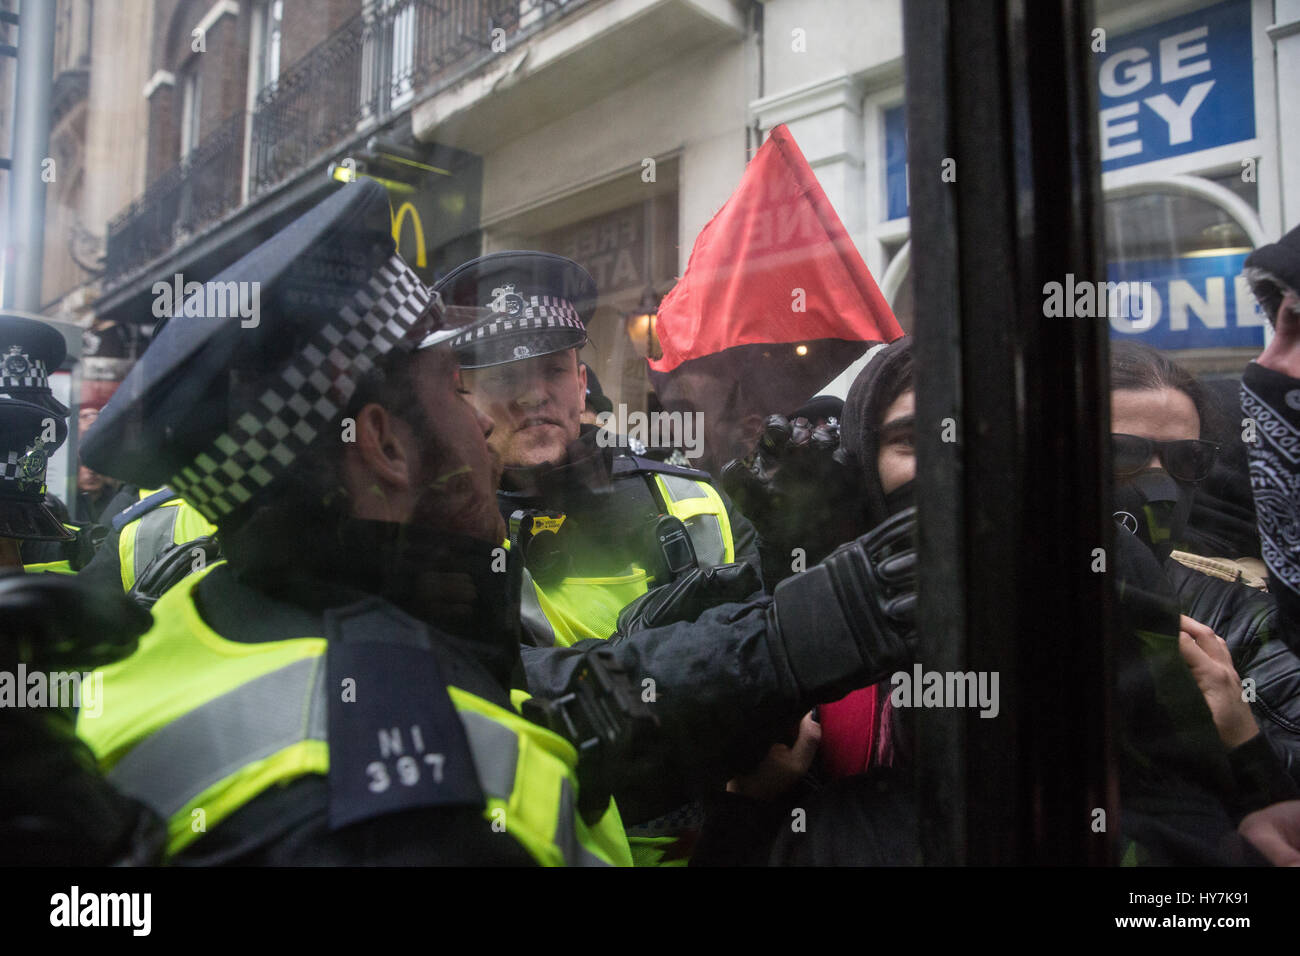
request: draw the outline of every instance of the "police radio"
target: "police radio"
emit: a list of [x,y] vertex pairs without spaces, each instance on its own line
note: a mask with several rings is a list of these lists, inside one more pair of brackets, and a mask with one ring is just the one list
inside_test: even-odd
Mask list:
[[653,524],[651,537],[659,559],[651,587],[669,583],[698,566],[698,560],[688,532],[682,520],[672,515],[662,515]]
[[566,518],[563,513],[532,510],[515,510],[509,518],[509,535],[512,548],[517,548],[530,574],[538,581],[555,580],[567,576],[572,561],[559,541],[558,533]]

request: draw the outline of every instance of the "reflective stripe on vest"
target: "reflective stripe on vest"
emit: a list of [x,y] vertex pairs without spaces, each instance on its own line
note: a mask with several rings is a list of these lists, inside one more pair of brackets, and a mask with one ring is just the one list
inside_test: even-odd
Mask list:
[[[194,608],[193,590],[211,567],[186,579],[165,595],[154,609],[156,623],[133,657],[104,669],[104,698],[113,702],[98,718],[80,720],[78,730],[107,770],[107,778],[120,790],[144,802],[169,819],[169,854],[175,854],[267,789],[308,773],[328,773],[327,701],[324,683],[326,641],[315,637],[257,644],[230,643],[207,628]],[[487,798],[484,819],[503,827],[540,863],[551,865],[630,865],[631,858],[615,805],[590,829],[576,813],[573,778],[577,754],[563,738],[487,701],[450,686],[448,692],[465,729],[480,784]],[[203,697],[190,691],[211,683],[225,689]]]
[[682,520],[691,538],[699,566],[705,568],[734,562],[734,544],[728,515],[720,495],[709,483],[674,475],[654,474],[654,479],[668,512]]
[[46,572],[73,575],[77,573],[72,569],[67,559],[56,561],[25,564],[22,569],[27,573],[41,573]]
[[522,626],[530,638],[526,643],[539,647],[556,646],[557,636],[541,605],[539,592],[531,575],[525,567],[523,571],[520,614]]
[[[140,576],[153,560],[167,548],[213,534],[216,529],[196,508],[179,498],[173,498],[162,503],[127,524],[121,529],[118,541],[120,571],[124,590],[130,591]],[[154,494],[155,490],[140,490],[140,501]]]

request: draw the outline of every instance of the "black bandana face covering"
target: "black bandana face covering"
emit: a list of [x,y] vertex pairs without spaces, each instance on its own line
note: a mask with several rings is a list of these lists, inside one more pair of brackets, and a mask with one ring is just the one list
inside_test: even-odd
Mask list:
[[1114,518],[1120,528],[1137,536],[1163,562],[1184,537],[1192,505],[1193,489],[1186,484],[1175,480],[1164,469],[1149,469],[1116,481],[1114,496]]
[[887,513],[891,516],[915,505],[915,479],[906,482],[884,496],[884,501]]

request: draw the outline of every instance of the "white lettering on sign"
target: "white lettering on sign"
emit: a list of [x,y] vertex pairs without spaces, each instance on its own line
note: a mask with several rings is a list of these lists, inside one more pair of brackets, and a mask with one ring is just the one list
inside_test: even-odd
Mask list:
[[1141,153],[1144,149],[1140,123],[1143,105],[1164,122],[1168,147],[1192,142],[1194,117],[1215,84],[1215,80],[1207,80],[1178,91],[1180,99],[1152,87],[1153,82],[1163,87],[1212,70],[1207,44],[1208,26],[1201,26],[1161,39],[1158,44],[1157,64],[1153,66],[1151,52],[1141,47],[1130,47],[1113,53],[1102,62],[1099,72],[1099,88],[1103,96],[1110,99],[1129,97],[1149,90],[1149,95],[1099,110],[1101,157],[1104,162]]
[[1169,285],[1169,323],[1171,331],[1186,331],[1188,327],[1188,312],[1193,313],[1208,328],[1225,328],[1226,324],[1224,277],[1218,276],[1205,279],[1206,295],[1202,297],[1190,281],[1180,279],[1172,280]]
[[1182,103],[1177,103],[1166,94],[1162,93],[1144,100],[1147,105],[1167,122],[1169,129],[1169,144],[1174,145],[1192,141],[1192,117],[1203,102],[1214,84],[1212,80],[1193,85],[1188,91]]
[[[1203,279],[1172,279],[1161,291],[1152,291],[1147,302],[1147,314],[1134,318],[1112,313],[1110,323],[1115,332],[1136,334],[1152,330],[1168,311],[1168,329],[1173,332],[1189,331],[1192,316],[1205,328],[1227,330],[1228,324],[1226,276],[1210,276]],[[1236,328],[1261,327],[1267,323],[1261,310],[1257,309],[1248,281],[1239,274],[1233,277],[1233,296]]]
[[1101,141],[1101,157],[1103,161],[1141,152],[1143,144],[1139,138],[1122,143],[1114,142],[1118,138],[1132,136],[1138,134],[1138,123],[1136,119],[1129,119],[1123,122],[1114,122],[1115,120],[1130,117],[1136,117],[1139,111],[1139,104],[1135,102],[1105,109],[1100,111]]
[[1208,35],[1208,26],[1202,26],[1182,33],[1162,39],[1159,44],[1160,69],[1161,83],[1165,84],[1207,72],[1212,68],[1207,55],[1207,45],[1203,42],[1191,44],[1192,40],[1202,40]]
[[[1140,47],[1117,52],[1103,62],[1100,72],[1100,90],[1106,97],[1120,98],[1137,92],[1149,84],[1152,77],[1152,70],[1147,52]],[[1129,64],[1135,64],[1121,77],[1116,74]]]

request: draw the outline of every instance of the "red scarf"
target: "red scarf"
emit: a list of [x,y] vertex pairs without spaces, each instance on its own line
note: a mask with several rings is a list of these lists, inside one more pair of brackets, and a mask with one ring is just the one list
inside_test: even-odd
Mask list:
[[863,774],[872,766],[890,766],[893,760],[892,723],[887,681],[854,691],[838,701],[820,706],[819,713],[822,735],[819,751],[822,765],[833,779]]

